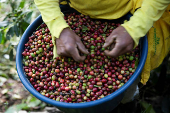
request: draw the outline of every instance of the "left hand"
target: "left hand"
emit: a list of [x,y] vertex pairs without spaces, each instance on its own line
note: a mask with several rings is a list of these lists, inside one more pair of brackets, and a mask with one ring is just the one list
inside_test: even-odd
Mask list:
[[57,54],[61,56],[67,56],[72,57],[75,61],[79,62],[77,61],[84,61],[86,57],[84,56],[80,56],[79,51],[83,52],[82,53],[86,54],[90,53],[88,51],[85,47],[81,41],[81,38],[78,36],[71,30],[69,28],[65,28],[61,33],[59,38],[56,38]]
[[124,27],[120,26],[119,27],[112,31],[112,33],[107,37],[104,45],[103,46],[104,48],[109,47],[111,48],[110,52],[109,50],[106,50],[104,51],[107,56],[113,57],[117,57],[133,50],[134,44],[134,42],[132,38],[129,34]]

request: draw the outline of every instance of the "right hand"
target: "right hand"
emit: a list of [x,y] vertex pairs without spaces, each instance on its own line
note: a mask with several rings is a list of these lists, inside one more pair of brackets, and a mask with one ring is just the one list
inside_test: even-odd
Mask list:
[[81,38],[74,33],[73,31],[68,28],[65,28],[61,33],[59,38],[56,38],[57,54],[61,56],[66,56],[71,57],[76,61],[84,61],[86,57],[84,56],[80,56],[79,51],[78,51],[79,49],[82,53],[87,54],[89,53],[87,49],[85,47],[81,41]]
[[[105,48],[110,46],[111,48],[110,52],[109,50],[106,50],[104,51],[106,55],[111,57],[115,57],[115,58],[128,52],[132,51],[134,46],[134,42],[131,36],[130,35],[123,26],[120,26],[118,27],[114,30],[112,32],[109,36],[110,37],[107,37],[104,45],[102,46]],[[114,43],[115,41],[115,45]]]

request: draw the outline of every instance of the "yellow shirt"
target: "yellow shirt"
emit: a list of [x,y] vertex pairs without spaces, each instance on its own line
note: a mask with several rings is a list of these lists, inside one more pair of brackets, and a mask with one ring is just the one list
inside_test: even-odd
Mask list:
[[127,13],[131,10],[132,10],[133,2],[135,1],[131,0],[89,0],[85,2],[83,1],[85,0],[71,0],[71,2],[70,6],[77,10],[78,11],[83,14],[88,15],[92,18],[103,19],[116,19],[120,17],[121,17]]
[[[167,6],[170,4],[170,0],[70,0],[71,4],[69,5],[72,7],[83,14],[88,15],[92,18],[101,19],[116,19],[123,16],[124,15],[128,12],[134,13],[133,14],[133,15],[129,21],[123,24],[122,25],[132,37],[135,43],[134,48],[138,45],[140,37],[142,37],[147,34],[147,33],[150,29],[155,23],[160,24],[160,22],[156,22],[162,15],[165,11]],[[61,32],[64,28],[69,27],[65,21],[59,7],[59,0],[34,0],[38,8],[41,13],[43,20],[47,25],[53,37],[52,39],[54,45],[53,52],[55,58],[57,54],[55,43],[55,38],[59,38],[59,36]],[[142,78],[141,83],[145,84],[149,78],[150,74],[150,70],[154,68],[159,66],[166,54],[161,53],[159,52],[155,55],[156,57],[157,58],[153,58],[152,54],[153,54],[152,46],[154,45],[154,41],[149,36],[148,42],[149,40],[148,54],[144,69],[142,72]],[[162,34],[162,44],[158,47],[159,51],[163,50],[161,45],[165,45],[163,42],[164,42],[163,38],[167,36],[169,36],[169,32],[166,30],[166,35]],[[166,47],[165,49],[169,48],[168,46],[164,46]],[[140,8],[136,11],[135,10],[136,8]],[[158,31],[160,35],[162,32]],[[165,19],[169,19],[170,16]],[[164,30],[164,27],[162,27],[162,30]],[[165,24],[163,21],[161,23]],[[167,43],[166,45],[168,45],[168,41]]]
[[[158,20],[161,16],[170,2],[170,0],[85,0],[87,1],[81,0],[70,0],[71,4],[70,3],[71,7],[75,8],[75,9],[83,14],[88,15],[93,18],[100,19],[116,19],[122,16],[131,11],[133,13],[137,7],[142,7],[136,11],[129,21],[122,25],[126,29],[133,39],[135,43],[135,47],[138,45],[140,37],[143,37],[148,31],[156,20]],[[59,0],[34,0],[38,8],[41,13],[43,20],[47,25],[49,28],[53,38],[53,43],[55,46],[55,38],[59,38],[59,36],[61,32],[64,28],[69,27],[65,21],[59,7]],[[54,47],[54,57],[56,57],[56,47]]]

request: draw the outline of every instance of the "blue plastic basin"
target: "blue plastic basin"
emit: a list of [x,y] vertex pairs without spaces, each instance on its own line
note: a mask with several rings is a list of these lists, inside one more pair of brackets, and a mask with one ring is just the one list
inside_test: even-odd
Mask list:
[[55,106],[66,113],[106,113],[114,109],[121,101],[126,91],[132,84],[137,78],[140,74],[142,70],[145,63],[146,57],[147,57],[148,47],[147,37],[146,36],[141,38],[140,42],[141,46],[141,52],[139,64],[136,70],[126,84],[125,84],[119,89],[113,93],[101,99],[94,101],[83,103],[71,103],[59,102],[48,98],[42,95],[34,89],[34,88],[26,77],[26,76],[24,73],[22,61],[23,60],[22,53],[24,50],[24,44],[27,43],[28,39],[40,24],[42,24],[42,19],[40,14],[35,20],[26,30],[23,35],[18,45],[16,57],[16,65],[18,74],[21,81],[27,90],[37,98],[47,103]]

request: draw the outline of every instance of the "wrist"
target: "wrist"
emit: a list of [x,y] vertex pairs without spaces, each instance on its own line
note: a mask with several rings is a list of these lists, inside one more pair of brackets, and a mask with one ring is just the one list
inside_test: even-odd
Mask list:
[[126,32],[130,35],[134,43],[133,46],[133,48],[137,48],[135,47],[138,46],[140,37],[136,36],[135,35],[134,30],[130,27],[127,25],[127,23],[120,25],[125,28]]

